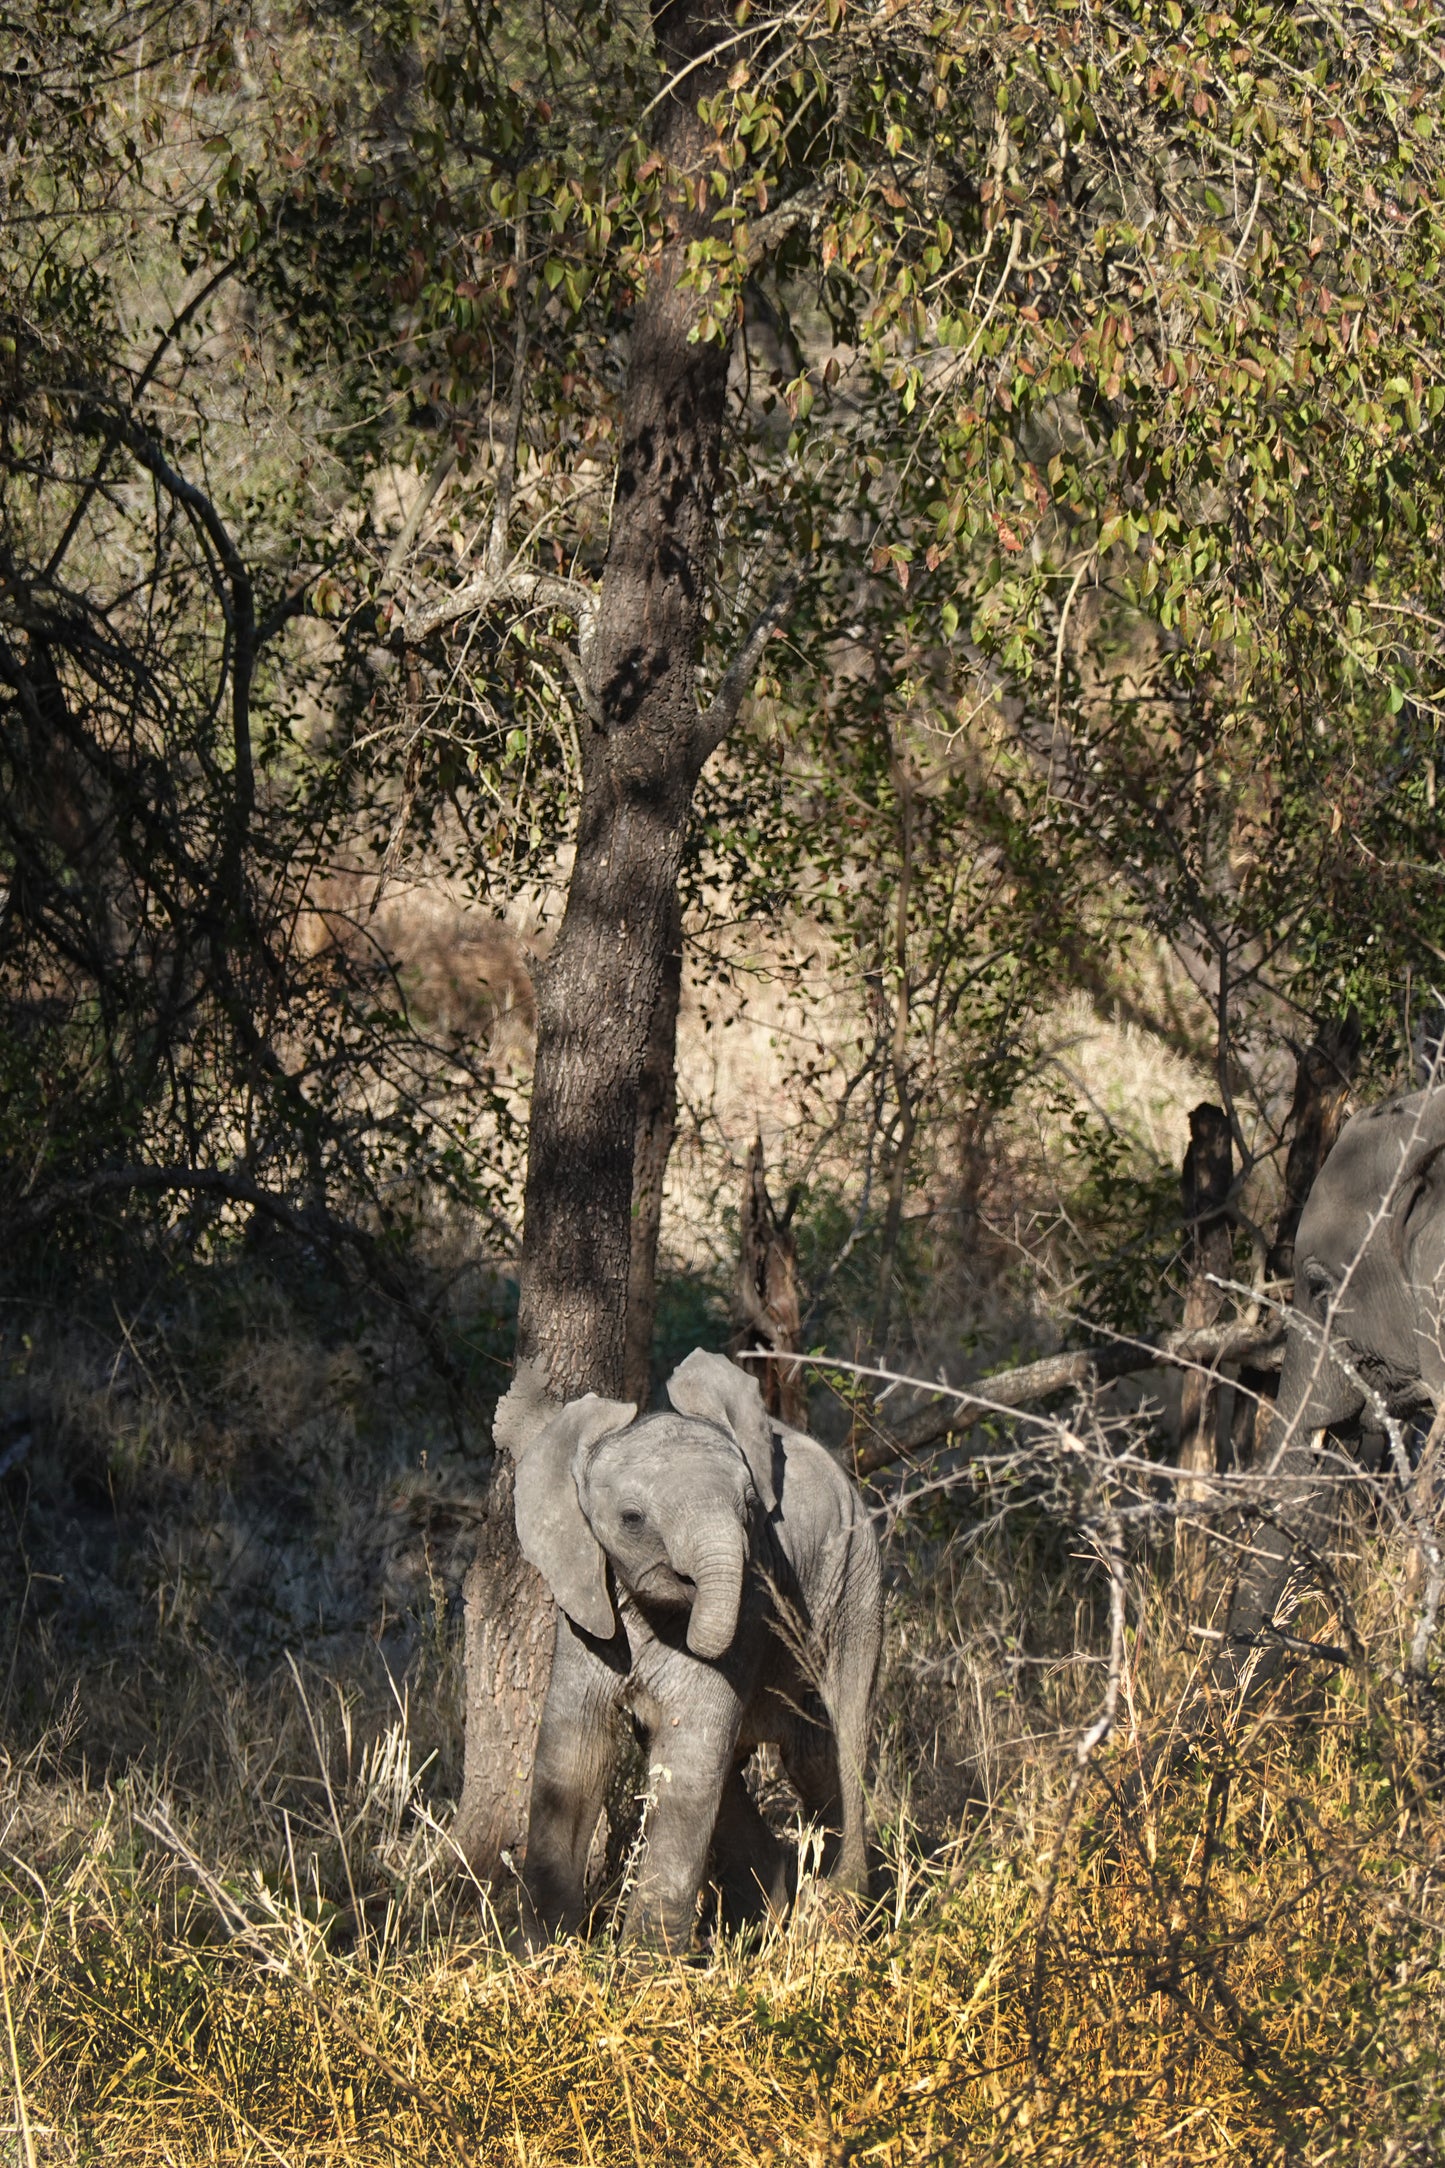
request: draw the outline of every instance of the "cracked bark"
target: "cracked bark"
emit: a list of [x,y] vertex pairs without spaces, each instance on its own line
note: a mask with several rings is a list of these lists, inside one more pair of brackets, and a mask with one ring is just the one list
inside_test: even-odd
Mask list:
[[676,1031],[682,979],[682,913],[674,900],[674,908],[641,1076],[635,1132],[630,1263],[626,1314],[623,1398],[647,1407],[651,1391],[651,1352],[656,1310],[656,1267],[666,1169],[676,1128]]
[[[1190,1272],[1183,1310],[1183,1328],[1187,1333],[1216,1323],[1227,1297],[1217,1282],[1232,1274],[1232,1235],[1227,1210],[1233,1178],[1232,1129],[1224,1110],[1205,1102],[1190,1113],[1190,1143],[1186,1151],[1181,1180],[1181,1202],[1188,1232],[1186,1252]],[[1219,1382],[1200,1372],[1185,1376],[1181,1402],[1179,1466],[1207,1478],[1216,1472],[1215,1425]]]

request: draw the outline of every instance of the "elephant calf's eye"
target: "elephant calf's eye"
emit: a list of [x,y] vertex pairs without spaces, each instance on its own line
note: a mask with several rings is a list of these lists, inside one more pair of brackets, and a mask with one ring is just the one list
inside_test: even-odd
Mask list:
[[644,1514],[639,1509],[633,1508],[622,1509],[620,1516],[621,1525],[628,1530],[635,1531],[641,1529],[644,1524]]

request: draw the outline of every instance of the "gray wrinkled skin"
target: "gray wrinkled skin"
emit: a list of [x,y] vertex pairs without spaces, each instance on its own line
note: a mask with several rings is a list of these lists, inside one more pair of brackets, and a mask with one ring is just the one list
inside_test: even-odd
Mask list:
[[[1295,1292],[1274,1418],[1269,1427],[1262,1481],[1272,1520],[1256,1532],[1230,1610],[1231,1653],[1225,1681],[1233,1684],[1243,1669],[1239,1651],[1274,1615],[1297,1554],[1317,1549],[1329,1531],[1331,1488],[1321,1434],[1377,1421],[1369,1394],[1378,1395],[1389,1415],[1406,1421],[1440,1407],[1445,1380],[1445,1087],[1407,1095],[1355,1115],[1343,1128],[1308,1197],[1295,1240]],[[1277,1667],[1278,1652],[1263,1646],[1250,1658],[1249,1681],[1257,1685]]]
[[741,1768],[757,1743],[774,1741],[809,1814],[832,1833],[824,1865],[843,1889],[867,1892],[863,1774],[881,1636],[881,1574],[877,1546],[856,1488],[816,1441],[768,1421],[756,1381],[722,1357],[696,1352],[668,1382],[674,1411],[636,1419],[633,1407],[590,1396],[558,1409],[525,1364],[497,1415],[497,1436],[517,1461],[516,1516],[522,1548],[559,1600],[555,1661],[537,1743],[524,1880],[524,1929],[529,1941],[580,1929],[586,1917],[585,1867],[617,1751],[617,1716],[625,1711],[648,1741],[650,1807],[646,1843],[626,1915],[626,1940],[678,1951],[690,1946],[703,1881],[719,1885],[725,1918],[735,1921],[786,1902],[788,1860],[747,1794]]

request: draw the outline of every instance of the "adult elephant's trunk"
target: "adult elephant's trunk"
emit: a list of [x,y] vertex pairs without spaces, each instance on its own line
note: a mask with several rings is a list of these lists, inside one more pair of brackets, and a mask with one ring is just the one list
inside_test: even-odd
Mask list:
[[690,1528],[669,1552],[674,1570],[693,1581],[696,1591],[686,1638],[691,1652],[704,1659],[717,1660],[729,1649],[736,1631],[746,1559],[744,1529],[729,1515],[719,1515],[699,1529]]

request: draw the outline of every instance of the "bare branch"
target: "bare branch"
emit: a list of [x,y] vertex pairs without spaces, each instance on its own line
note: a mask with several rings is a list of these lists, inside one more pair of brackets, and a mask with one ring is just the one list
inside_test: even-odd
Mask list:
[[733,726],[743,698],[749,690],[769,637],[786,615],[808,570],[807,564],[780,585],[753,622],[723,676],[702,723],[704,736],[711,746],[719,745]]
[[497,478],[489,537],[485,554],[485,565],[495,575],[500,574],[507,562],[507,541],[516,476],[525,396],[527,350],[529,330],[526,314],[526,221],[517,222],[515,245],[517,280],[515,300],[517,327],[507,431]]
[[414,1328],[450,1391],[457,1391],[457,1368],[435,1319],[404,1272],[388,1257],[385,1244],[323,1202],[299,1209],[240,1169],[142,1163],[101,1168],[67,1182],[57,1183],[22,1206],[0,1214],[0,1240],[32,1232],[65,1213],[107,1198],[139,1193],[208,1196],[250,1207],[296,1238],[318,1247],[338,1262],[348,1255],[354,1258],[374,1286]]
[[[971,1389],[929,1384],[922,1380],[901,1380],[944,1396],[940,1404],[922,1409],[899,1425],[891,1436],[880,1436],[857,1453],[854,1464],[858,1476],[871,1474],[898,1461],[939,1448],[973,1428],[989,1413],[1024,1408],[1064,1390],[1107,1382],[1166,1364],[1184,1367],[1257,1359],[1280,1346],[1286,1332],[1282,1318],[1244,1329],[1234,1323],[1198,1330],[1173,1332],[1156,1341],[1123,1339],[1108,1346],[1069,1351],[977,1380]],[[810,1362],[819,1367],[858,1370],[864,1368],[832,1358],[789,1354],[786,1360]],[[779,1359],[770,1348],[741,1352],[738,1361]]]
[[399,576],[426,516],[456,465],[457,455],[456,445],[453,441],[447,447],[421,489],[388,555],[382,574],[382,588],[389,588]]
[[1271,1621],[1262,1626],[1252,1637],[1228,1634],[1221,1630],[1193,1623],[1188,1628],[1189,1635],[1199,1641],[1221,1646],[1227,1643],[1236,1648],[1242,1645],[1276,1647],[1292,1655],[1348,1669],[1353,1659],[1348,1648],[1306,1639],[1288,1632]]
[[258,1209],[293,1233],[315,1240],[320,1230],[316,1216],[299,1211],[243,1173],[215,1168],[141,1164],[100,1169],[70,1182],[49,1186],[42,1196],[4,1215],[5,1228],[11,1236],[34,1229],[64,1212],[99,1201],[106,1196],[138,1193],[210,1195]]
[[483,614],[499,602],[508,601],[527,606],[543,605],[566,612],[584,626],[595,604],[592,590],[580,583],[553,575],[526,572],[513,566],[498,573],[484,567],[462,586],[436,602],[408,614],[392,632],[392,644],[403,647],[416,646],[464,616]]
[[238,600],[243,596],[248,606],[253,592],[249,568],[210,498],[172,466],[154,439],[138,425],[122,424],[122,437],[140,465],[153,475],[170,496],[187,508],[201,524],[214,547]]
[[[166,352],[184,327],[238,268],[240,258],[232,258],[222,265],[182,307],[165,330],[130,393],[127,411],[134,413],[149,386]],[[108,440],[78,498],[60,538],[45,567],[46,582],[54,581],[88,508],[101,485],[114,452],[124,433],[121,427],[113,426]]]
[[251,735],[250,696],[257,651],[254,586],[250,569],[210,497],[176,470],[152,437],[140,425],[122,422],[121,435],[136,460],[186,510],[203,531],[223,567],[229,592],[213,574],[213,583],[231,638],[232,733],[234,770],[233,818],[218,872],[218,883],[238,898],[242,879],[241,855],[254,804],[254,780]]

